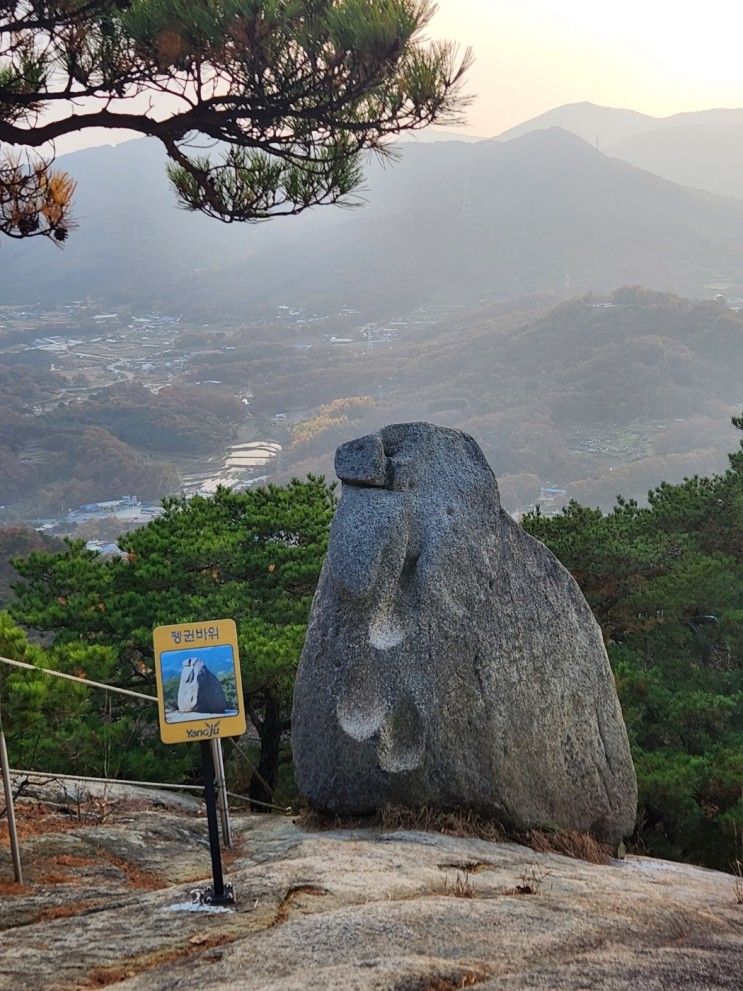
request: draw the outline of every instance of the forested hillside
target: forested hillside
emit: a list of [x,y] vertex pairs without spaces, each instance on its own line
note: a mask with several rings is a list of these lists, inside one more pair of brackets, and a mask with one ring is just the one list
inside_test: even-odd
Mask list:
[[[640,498],[661,480],[678,481],[686,474],[720,471],[735,437],[728,421],[740,405],[743,376],[743,317],[720,301],[691,301],[637,289],[625,289],[606,297],[588,297],[552,307],[538,299],[476,311],[464,317],[444,317],[436,327],[412,327],[394,347],[363,350],[360,356],[341,349],[335,359],[311,354],[283,360],[254,387],[256,406],[271,409],[313,409],[314,416],[294,428],[283,472],[331,471],[334,447],[353,433],[361,433],[388,422],[424,419],[470,431],[484,449],[503,487],[506,506],[514,509],[539,497],[540,480],[554,482],[580,501],[609,508],[618,494]],[[231,359],[232,374],[239,374],[241,355],[239,347]],[[216,365],[204,364],[204,374],[223,374]],[[349,396],[367,397],[350,404]]]
[[[591,295],[557,304],[554,297],[534,296],[467,310],[455,307],[416,311],[388,324],[362,325],[358,314],[339,314],[325,321],[256,320],[246,324],[172,325],[164,342],[137,347],[138,326],[119,317],[128,340],[95,343],[81,332],[63,353],[10,343],[0,356],[0,502],[21,519],[63,514],[80,503],[117,498],[128,492],[152,500],[180,490],[180,475],[195,470],[215,474],[231,443],[270,439],[283,446],[272,477],[280,482],[310,472],[331,475],[335,446],[386,423],[423,419],[466,430],[477,438],[497,473],[505,507],[515,511],[534,503],[548,484],[585,503],[610,508],[617,493],[640,499],[661,480],[678,481],[686,474],[719,472],[735,439],[729,422],[743,400],[743,316],[724,300],[690,300],[637,288],[625,288],[607,296]],[[25,331],[30,343],[38,331]]]
[[[635,840],[641,849],[675,859],[686,859],[724,868],[743,858],[743,659],[743,441],[739,451],[730,456],[730,470],[710,478],[693,477],[675,486],[664,483],[650,494],[647,508],[623,499],[606,515],[573,503],[553,519],[533,513],[524,520],[525,529],[546,543],[577,578],[603,630],[634,752],[640,790],[640,810]],[[734,422],[743,430],[743,417]]]
[[213,453],[230,439],[235,423],[243,418],[243,409],[236,399],[218,390],[185,384],[177,390],[166,388],[156,394],[133,382],[119,383],[90,394],[84,400],[67,378],[42,366],[0,363],[0,503],[19,505],[28,515],[63,514],[82,503],[121,497],[125,493],[134,493],[142,498],[157,500],[179,489],[179,478],[171,460],[173,455]]
[[[309,478],[282,488],[273,486],[238,494],[221,488],[213,498],[166,499],[164,516],[120,538],[121,558],[107,559],[85,549],[84,541],[69,541],[63,554],[36,552],[14,562],[26,581],[17,585],[18,600],[10,611],[29,629],[47,631],[53,636],[52,666],[71,664],[104,681],[153,689],[152,628],[159,624],[224,616],[233,617],[238,625],[246,708],[261,738],[258,772],[249,783],[253,794],[261,800],[272,799],[279,775],[280,746],[289,724],[294,669],[303,643],[308,613],[327,545],[329,527],[335,505],[333,489],[320,479]],[[47,761],[47,769],[63,770],[71,762],[101,769],[94,739],[123,741],[107,758],[121,777],[180,772],[188,756],[155,746],[160,764],[154,763],[152,738],[157,711],[115,698],[106,716],[107,699],[95,698],[95,713],[78,711],[79,693],[70,709],[58,705],[57,693],[48,704],[42,682],[29,689],[26,676],[10,675],[7,699],[18,761]],[[35,738],[28,728],[29,718],[50,718],[69,745]],[[7,644],[17,643],[19,634],[8,629]],[[32,712],[22,715],[31,693]],[[36,647],[28,647],[32,656],[40,656]],[[0,624],[0,649],[4,629]]]

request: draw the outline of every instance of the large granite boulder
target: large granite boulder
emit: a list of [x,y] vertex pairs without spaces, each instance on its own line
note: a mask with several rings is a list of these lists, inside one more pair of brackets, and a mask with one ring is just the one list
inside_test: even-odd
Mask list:
[[337,813],[366,814],[391,803],[442,809],[466,807],[494,816],[515,830],[542,826],[587,831],[613,844],[632,831],[636,810],[636,781],[625,728],[600,630],[576,582],[547,548],[524,532],[500,506],[496,479],[476,442],[464,433],[423,423],[390,426],[338,448],[335,470],[344,483],[296,680],[292,738],[297,783],[314,808]]
[[183,663],[178,693],[178,709],[180,713],[195,712],[210,714],[222,714],[227,710],[226,698],[220,681],[207,666],[202,658],[196,657],[189,657]]

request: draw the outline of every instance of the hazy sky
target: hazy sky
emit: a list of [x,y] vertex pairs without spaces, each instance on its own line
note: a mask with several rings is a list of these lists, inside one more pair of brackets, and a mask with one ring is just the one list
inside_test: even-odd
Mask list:
[[476,57],[470,85],[478,98],[469,113],[469,129],[487,137],[560,104],[582,101],[626,107],[657,116],[710,107],[743,107],[743,6],[736,0],[708,0],[702,3],[685,0],[494,0],[439,0],[439,11],[431,26],[431,33],[473,45]]
[[[428,34],[448,38],[473,47],[477,59],[467,88],[477,97],[468,114],[468,131],[488,137],[560,104],[582,101],[630,108],[657,116],[710,107],[743,107],[743,5],[736,0],[708,0],[703,4],[680,0],[476,0],[439,0],[439,9]],[[59,144],[58,152],[110,140],[111,136],[90,133]]]

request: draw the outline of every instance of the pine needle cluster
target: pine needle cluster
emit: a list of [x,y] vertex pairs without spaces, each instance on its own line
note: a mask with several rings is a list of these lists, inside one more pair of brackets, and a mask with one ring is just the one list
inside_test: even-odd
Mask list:
[[[169,156],[168,173],[182,206],[228,223],[263,220],[325,204],[351,204],[362,179],[363,153],[390,154],[386,140],[404,131],[457,120],[467,102],[460,87],[472,56],[449,43],[427,41],[423,34],[436,7],[425,0],[0,0],[0,231],[17,238],[42,234],[64,241],[70,229],[70,203],[75,184],[52,168],[54,141],[91,128],[124,129],[160,140]],[[14,153],[18,148],[37,152],[22,165]]]

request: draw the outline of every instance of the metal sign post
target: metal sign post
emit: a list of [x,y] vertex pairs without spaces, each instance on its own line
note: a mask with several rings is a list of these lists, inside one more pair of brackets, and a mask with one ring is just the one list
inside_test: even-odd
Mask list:
[[15,881],[19,884],[23,884],[23,879],[16,825],[13,794],[6,743],[4,732],[0,722],[0,763],[2,767],[2,774],[6,806],[6,811],[11,852],[13,863]]
[[222,844],[227,848],[232,847],[228,800],[222,745],[221,738],[210,741],[212,759],[214,764],[216,779],[217,803],[220,815],[222,831]]
[[213,886],[204,890],[198,890],[194,893],[196,901],[216,905],[234,905],[234,894],[232,885],[224,883],[220,848],[216,796],[214,781],[215,771],[210,743],[203,740],[200,745],[203,778],[213,879]]
[[192,892],[196,901],[208,904],[234,904],[233,887],[224,883],[221,857],[215,776],[219,790],[225,847],[231,844],[221,740],[222,736],[240,736],[246,731],[246,721],[242,692],[236,627],[233,620],[225,619],[157,627],[153,634],[161,740],[165,743],[199,742],[200,748],[214,886]]

